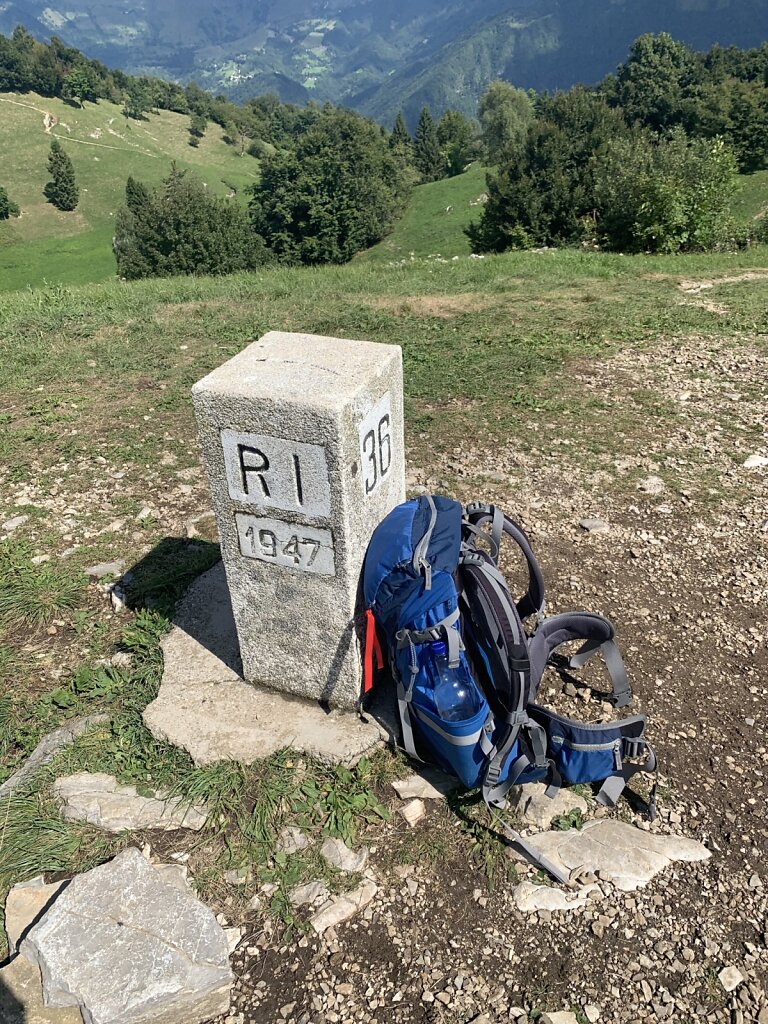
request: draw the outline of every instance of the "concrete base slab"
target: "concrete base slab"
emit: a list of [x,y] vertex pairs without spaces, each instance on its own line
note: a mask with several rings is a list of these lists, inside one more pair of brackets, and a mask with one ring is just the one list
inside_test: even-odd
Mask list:
[[248,763],[267,757],[281,748],[291,748],[331,763],[353,764],[365,753],[386,741],[390,733],[373,718],[336,710],[328,711],[322,705],[251,685],[242,679],[237,635],[222,562],[218,564],[193,583],[180,605],[172,632],[163,640],[164,672],[158,697],[144,710],[144,722],[155,737],[186,749],[198,766],[228,759]]

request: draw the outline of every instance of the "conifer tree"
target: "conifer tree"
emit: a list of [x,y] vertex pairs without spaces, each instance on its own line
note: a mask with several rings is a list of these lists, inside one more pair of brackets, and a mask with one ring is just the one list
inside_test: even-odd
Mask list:
[[403,113],[401,110],[397,116],[389,141],[391,149],[396,149],[402,147],[410,150],[413,144],[413,142],[407,128]]
[[428,182],[435,181],[443,177],[445,172],[445,161],[441,152],[434,121],[428,107],[426,105],[421,112],[415,134],[414,141],[414,163],[421,176],[422,182]]
[[119,276],[130,280],[153,276],[168,276],[180,274],[224,274],[253,269],[268,259],[262,240],[252,231],[248,213],[240,205],[209,194],[203,181],[173,166],[160,187],[150,193],[142,183],[130,178],[126,184],[126,205],[117,212],[113,245]]
[[7,190],[2,186],[0,186],[0,220],[3,220],[20,215],[20,210],[17,204],[13,202],[8,195]]
[[143,183],[129,176],[126,183],[125,194],[125,204],[129,211],[135,216],[141,216],[145,214],[151,203],[151,199],[149,191]]
[[64,211],[72,211],[78,206],[79,192],[75,178],[74,169],[70,159],[57,139],[54,138],[51,144],[48,160],[48,169],[52,179],[44,186],[44,193],[47,199],[58,209]]

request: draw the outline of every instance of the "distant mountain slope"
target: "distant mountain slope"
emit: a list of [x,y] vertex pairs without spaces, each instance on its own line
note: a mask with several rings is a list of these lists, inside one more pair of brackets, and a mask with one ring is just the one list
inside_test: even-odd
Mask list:
[[632,40],[644,32],[666,31],[701,50],[715,43],[754,47],[768,39],[768,4],[763,0],[431,0],[221,0],[214,6],[207,0],[75,0],[58,7],[55,0],[0,0],[0,31],[7,32],[20,22],[41,38],[55,34],[92,56],[131,71],[147,71],[184,80],[194,77],[204,86],[241,98],[273,89],[285,100],[300,101],[310,98],[345,103],[389,123],[402,106],[412,124],[425,101],[439,111],[451,105],[473,114],[478,97],[493,78],[501,76],[521,86],[547,90],[600,79],[623,59]]
[[[125,118],[120,107],[105,101],[78,109],[59,100],[31,94],[0,93],[0,182],[22,209],[21,217],[0,221],[0,292],[40,281],[41,275],[77,283],[104,279],[116,273],[111,247],[115,213],[123,203],[126,178],[130,175],[153,186],[168,174],[172,161],[202,178],[213,192],[224,195],[234,192],[245,202],[247,188],[259,175],[259,161],[222,141],[223,129],[211,122],[197,148],[188,146],[189,117],[164,110],[140,122]],[[75,212],[63,214],[46,201],[42,190],[48,178],[47,158],[52,137],[58,138],[73,162],[81,199]],[[48,131],[43,120],[47,113],[56,117],[56,124]]]

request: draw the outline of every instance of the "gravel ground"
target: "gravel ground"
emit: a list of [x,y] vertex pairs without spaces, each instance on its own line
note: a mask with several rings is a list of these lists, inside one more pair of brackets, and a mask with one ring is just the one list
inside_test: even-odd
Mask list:
[[[492,889],[460,843],[436,854],[433,837],[446,827],[446,806],[430,801],[426,817],[412,831],[399,815],[365,840],[374,846],[370,863],[379,891],[361,914],[319,938],[311,930],[286,936],[266,915],[253,914],[234,958],[237,979],[228,1024],[424,1024],[534,1020],[538,1011],[578,1010],[577,1021],[768,1022],[768,922],[766,918],[766,694],[768,690],[768,465],[744,466],[751,456],[768,457],[767,359],[753,339],[665,338],[652,348],[625,351],[611,359],[578,365],[551,386],[572,391],[575,409],[570,417],[550,417],[546,407],[521,414],[526,446],[501,442],[444,454],[427,469],[410,468],[410,489],[445,491],[467,501],[481,497],[499,504],[527,528],[544,569],[550,612],[585,606],[614,620],[635,691],[635,708],[648,714],[662,774],[660,814],[652,829],[683,834],[704,843],[713,856],[704,864],[673,866],[638,893],[621,894],[605,879],[584,909],[526,917],[514,907],[508,883]],[[88,465],[63,467],[52,489],[40,484],[11,485],[17,504],[66,509],[55,527],[68,551],[102,557],[96,541],[109,520],[108,538],[128,532],[139,551],[156,539],[150,520],[176,535],[209,501],[190,444],[176,472],[172,454],[151,473],[127,465],[104,466],[103,482],[94,485]],[[56,625],[34,650],[41,681],[51,681],[89,652],[87,645],[65,645]],[[563,712],[589,716],[591,707],[565,694],[556,675],[546,681],[545,697]],[[578,525],[586,517],[602,519],[609,528],[589,533]],[[648,828],[623,802],[616,813]],[[52,550],[48,542],[35,552],[42,559]],[[18,533],[34,542],[27,523]],[[92,583],[93,602],[105,600]]]
[[[584,606],[614,620],[635,689],[635,707],[648,714],[662,772],[661,811],[653,830],[682,833],[706,845],[713,857],[704,864],[674,866],[637,893],[623,894],[605,881],[584,909],[526,917],[512,906],[509,884],[488,892],[481,871],[460,857],[397,864],[391,854],[409,828],[401,821],[380,832],[371,865],[380,889],[363,914],[318,938],[312,932],[284,945],[268,921],[256,922],[234,956],[238,979],[227,1024],[311,1024],[496,1022],[535,1019],[538,1011],[578,1010],[577,1021],[768,1022],[768,922],[766,918],[766,695],[768,691],[768,467],[742,465],[752,455],[768,456],[767,360],[748,340],[688,339],[669,339],[653,350],[625,351],[614,358],[578,368],[570,380],[586,411],[578,425],[531,419],[530,447],[456,452],[426,470],[411,469],[410,489],[448,490],[467,501],[481,496],[502,505],[528,529],[549,581],[549,612]],[[567,697],[553,675],[546,696],[564,712],[586,714],[585,703]],[[415,829],[426,845],[438,810],[433,803]],[[584,517],[601,518],[610,528],[589,533],[578,525]],[[616,813],[648,829],[624,804]]]

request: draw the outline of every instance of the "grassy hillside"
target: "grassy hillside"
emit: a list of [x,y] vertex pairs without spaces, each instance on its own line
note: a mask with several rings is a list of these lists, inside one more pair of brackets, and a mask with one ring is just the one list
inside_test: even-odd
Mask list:
[[[0,222],[0,292],[47,284],[77,285],[103,281],[115,275],[111,244],[115,212],[122,203],[125,180],[129,174],[153,185],[167,173],[171,160],[201,176],[215,192],[225,194],[235,188],[241,193],[258,175],[258,162],[223,142],[221,127],[211,123],[198,149],[188,146],[188,118],[167,111],[141,122],[126,119],[117,106],[105,102],[78,110],[59,101],[36,96],[0,94],[0,181],[24,210],[21,218]],[[476,162],[462,175],[417,187],[408,210],[393,232],[380,244],[356,257],[356,263],[382,263],[436,257],[450,260],[469,255],[469,244],[463,229],[482,214],[481,198],[486,189],[486,169]],[[60,118],[51,134],[61,139],[74,164],[81,191],[80,204],[74,213],[61,213],[45,201],[42,190],[47,178],[46,161],[51,138],[42,125],[46,110]],[[768,171],[742,177],[732,208],[737,221],[745,223],[768,209]]]
[[[122,202],[125,180],[130,174],[152,185],[166,175],[172,160],[200,175],[219,195],[244,188],[258,175],[258,162],[222,141],[222,128],[211,123],[197,149],[188,146],[189,117],[165,111],[140,122],[125,118],[119,106],[106,102],[86,105],[83,110],[36,94],[0,94],[0,182],[22,209],[22,217],[0,223],[0,290],[11,290],[48,281],[75,284],[104,280],[114,274],[115,268],[110,246],[115,213]],[[72,160],[81,194],[77,211],[62,214],[47,202],[42,191],[47,179],[47,155],[52,137],[58,137]],[[59,123],[47,133],[43,121],[45,113],[52,113]]]
[[[441,257],[445,259],[468,256],[470,249],[464,230],[471,221],[479,219],[482,213],[482,206],[478,201],[485,192],[487,170],[479,164],[473,164],[464,174],[451,178],[417,187],[409,208],[392,233],[378,245],[356,257],[359,262],[378,261],[408,261],[414,258]],[[740,177],[738,189],[732,200],[732,213],[738,223],[745,224],[768,211],[768,170]]]
[[409,208],[392,233],[378,245],[359,256],[358,260],[398,260],[439,255],[445,258],[468,255],[469,243],[463,232],[470,222],[480,216],[482,207],[478,201],[484,192],[486,171],[480,164],[473,164],[464,174],[417,187]]
[[746,223],[768,213],[768,171],[759,171],[749,175],[745,175],[740,178],[740,188],[733,201],[732,208],[733,214],[739,223]]

